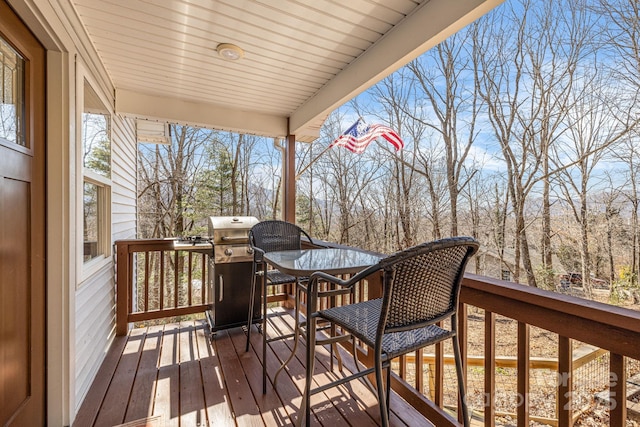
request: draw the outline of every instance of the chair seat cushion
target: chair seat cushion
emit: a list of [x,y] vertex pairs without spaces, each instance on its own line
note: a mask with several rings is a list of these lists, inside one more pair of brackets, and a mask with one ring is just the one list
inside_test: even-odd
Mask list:
[[278,285],[283,284],[292,283],[296,282],[296,277],[291,275],[286,274],[274,269],[275,270],[267,270],[267,285]]
[[[348,330],[355,336],[371,347],[375,347],[376,334],[382,308],[382,299],[374,299],[369,301],[326,309],[319,312],[319,317],[332,321]],[[432,324],[424,327],[406,331],[388,333],[384,334],[382,344],[382,352],[388,360],[403,354],[443,340],[455,336],[452,331],[444,329]]]

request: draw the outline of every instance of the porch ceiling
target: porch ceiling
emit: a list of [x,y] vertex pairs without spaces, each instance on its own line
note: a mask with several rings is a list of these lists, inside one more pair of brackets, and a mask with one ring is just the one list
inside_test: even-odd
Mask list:
[[[117,112],[124,115],[278,137],[295,134],[300,141],[310,141],[317,137],[320,126],[329,112],[421,54],[456,31],[484,14],[504,0],[351,0],[347,2],[332,0],[71,0],[71,1],[114,85]],[[225,61],[215,53],[218,43],[232,43],[244,49],[244,58],[236,62]]]

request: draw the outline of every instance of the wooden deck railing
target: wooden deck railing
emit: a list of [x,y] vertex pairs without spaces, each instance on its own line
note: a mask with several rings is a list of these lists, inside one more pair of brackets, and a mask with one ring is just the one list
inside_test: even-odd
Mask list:
[[154,320],[203,312],[207,309],[207,277],[208,273],[207,256],[196,252],[174,250],[172,240],[162,239],[149,239],[145,240],[122,240],[116,242],[116,266],[117,310],[116,335],[127,335],[129,323]]
[[[521,401],[517,409],[517,426],[528,426],[530,415],[528,398],[530,391],[530,327],[536,327],[558,334],[557,426],[564,427],[573,425],[573,409],[572,398],[575,394],[572,382],[573,363],[571,339],[610,351],[610,362],[608,380],[610,389],[609,416],[611,426],[625,426],[627,417],[626,392],[627,376],[625,358],[640,359],[640,313],[635,311],[503,281],[469,274],[465,276],[461,293],[462,313],[467,313],[467,306],[474,306],[484,310],[485,338],[484,348],[485,372],[495,372],[496,358],[496,315],[500,315],[517,321],[517,346],[518,350],[517,389]],[[484,394],[486,398],[484,410],[485,426],[494,426],[496,386],[495,375],[485,375]],[[463,333],[462,341],[466,344],[467,316],[460,316],[460,329]]]
[[[535,418],[560,427],[572,426],[575,418],[573,373],[579,363],[572,347],[572,339],[610,352],[608,376],[609,398],[608,402],[610,426],[625,427],[627,416],[626,396],[627,358],[640,359],[640,313],[621,308],[467,273],[463,282],[459,326],[463,357],[466,361],[467,378],[470,368],[483,370],[482,408],[473,407],[474,413],[484,419],[484,426],[496,426],[496,416],[502,414],[496,407],[496,370],[506,366],[498,353],[496,342],[496,319],[505,317],[517,323],[516,331],[517,353],[508,366],[516,366],[515,382],[518,400],[514,413],[519,427],[529,426],[529,421]],[[175,251],[169,240],[130,240],[117,242],[117,334],[126,334],[130,322],[195,313],[205,311],[207,263],[202,255]],[[415,356],[400,358],[392,376],[392,388],[438,426],[458,426],[453,414],[456,404],[445,404],[445,390],[455,389],[455,380],[445,379],[445,367],[450,362],[443,345],[437,345],[428,357],[420,350]],[[555,417],[534,417],[530,411],[531,374],[536,368],[537,358],[530,355],[530,327],[535,327],[557,334],[557,362],[548,364],[545,369],[556,369],[558,378],[555,395]],[[468,311],[471,306],[482,310],[484,318],[484,354],[468,355],[469,323]],[[355,300],[379,297],[382,291],[380,277],[369,277],[356,291]],[[289,290],[273,297],[277,301],[291,301],[292,296]],[[361,360],[368,361],[367,349],[360,349]]]
[[[148,321],[203,312],[207,310],[207,284],[209,271],[207,256],[196,252],[175,250],[171,239],[137,239],[133,240],[120,240],[115,243],[116,262],[117,314],[116,335],[127,335],[129,323]],[[269,301],[286,301],[292,299],[292,290],[283,286],[276,294],[270,295]],[[304,247],[317,247],[313,242],[304,242]]]

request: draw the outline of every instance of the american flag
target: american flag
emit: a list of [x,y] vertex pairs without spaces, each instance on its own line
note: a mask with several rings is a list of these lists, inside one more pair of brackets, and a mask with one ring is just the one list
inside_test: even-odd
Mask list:
[[387,126],[376,124],[368,125],[361,119],[359,119],[333,142],[329,147],[338,146],[344,147],[353,152],[358,154],[362,153],[371,142],[381,136],[394,146],[396,151],[403,148],[404,144],[401,138],[394,130]]

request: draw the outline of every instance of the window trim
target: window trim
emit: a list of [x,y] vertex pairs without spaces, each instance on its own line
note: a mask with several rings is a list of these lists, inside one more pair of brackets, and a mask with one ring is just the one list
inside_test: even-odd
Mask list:
[[[75,253],[77,269],[77,276],[76,289],[80,288],[87,281],[112,262],[112,210],[111,205],[113,184],[111,179],[90,170],[85,169],[83,165],[83,116],[85,112],[84,103],[84,94],[85,84],[89,85],[102,103],[108,116],[108,133],[111,154],[109,164],[111,173],[113,169],[113,122],[114,112],[111,104],[100,89],[100,87],[81,62],[76,61],[76,99],[75,107],[76,127],[75,131],[76,139],[75,149],[76,177],[75,183],[76,189],[76,214]],[[99,207],[98,222],[98,236],[103,238],[98,243],[101,254],[87,261],[84,260],[84,183],[90,183],[98,186],[99,190],[98,201]]]

